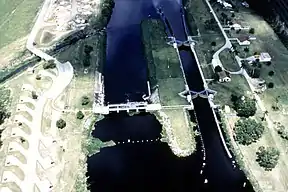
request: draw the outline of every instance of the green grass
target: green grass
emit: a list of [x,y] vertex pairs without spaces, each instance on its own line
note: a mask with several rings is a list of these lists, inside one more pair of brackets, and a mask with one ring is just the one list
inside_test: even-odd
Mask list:
[[233,53],[231,53],[227,50],[223,50],[219,55],[219,57],[221,61],[224,68],[229,71],[234,72],[239,71],[240,69],[240,68],[235,58]]
[[4,46],[9,44],[16,40],[29,34],[30,30],[34,23],[33,21],[36,15],[43,0],[1,0],[0,3],[0,37],[1,35],[0,42],[0,48],[4,47]]
[[[71,109],[80,109],[78,110],[87,109],[92,109],[93,98],[95,77],[95,71],[102,72],[102,68],[105,61],[105,50],[104,43],[106,40],[105,35],[96,35],[88,38],[80,40],[76,43],[72,45],[68,48],[56,55],[60,62],[64,62],[69,61],[72,65],[74,69],[75,74],[74,79],[71,83],[69,89],[69,105]],[[85,55],[84,52],[84,45],[89,45],[93,47],[93,51],[91,53],[90,67],[84,67],[82,62]],[[81,99],[83,95],[87,95],[90,99],[90,103],[84,106],[81,105]],[[87,74],[84,73],[84,69],[89,69]]]
[[147,20],[142,22],[142,30],[143,40],[145,48],[146,56],[148,63],[149,78],[151,86],[152,87],[158,84],[159,86],[159,90],[160,100],[162,105],[180,105],[187,104],[186,100],[180,97],[178,93],[182,92],[185,88],[185,84],[182,71],[181,72],[180,63],[175,49],[167,44],[167,35],[165,32],[164,24],[159,20]]
[[231,78],[231,82],[220,83],[216,82],[209,85],[209,88],[214,90],[218,92],[217,93],[214,100],[216,104],[225,105],[223,104],[227,105],[232,106],[231,98],[231,94],[235,94],[246,95],[247,91],[250,91],[249,87],[246,80],[243,76],[239,75],[232,75]]

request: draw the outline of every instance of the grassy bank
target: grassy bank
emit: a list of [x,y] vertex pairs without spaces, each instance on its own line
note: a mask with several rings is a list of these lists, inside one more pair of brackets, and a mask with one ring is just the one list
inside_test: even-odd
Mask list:
[[245,166],[244,157],[240,150],[238,146],[229,132],[228,129],[225,115],[221,112],[223,111],[217,111],[217,117],[220,123],[220,126],[224,135],[226,143],[228,148],[232,153],[233,154],[237,164],[241,170],[245,173],[246,177],[248,177],[255,191],[259,192],[263,192],[259,185],[259,184],[257,180],[252,173],[252,171]]
[[33,21],[35,18],[43,0],[11,0],[7,1],[0,1],[0,37],[1,35],[0,42],[0,48],[4,47],[4,46],[9,44],[16,40],[25,36],[29,33],[34,23]]
[[189,105],[185,98],[180,97],[178,93],[179,93],[185,90],[185,81],[180,66],[180,62],[176,50],[171,46],[167,44],[168,40],[165,31],[165,27],[161,20],[146,20],[142,22],[142,33],[148,67],[148,78],[150,81],[151,87],[158,85],[158,89],[161,106],[170,106],[169,107],[156,112],[154,114],[163,126],[162,140],[168,143],[173,153],[180,157],[188,156],[195,151],[195,141],[193,127],[190,123],[185,109],[183,109],[183,105]]
[[142,32],[143,40],[145,48],[145,52],[148,65],[148,70],[149,74],[148,79],[150,80],[151,88],[158,84],[161,105],[184,105],[188,102],[177,94],[185,90],[185,85],[184,80],[180,66],[180,63],[175,49],[167,44],[168,40],[164,25],[161,20],[146,20],[142,22]]

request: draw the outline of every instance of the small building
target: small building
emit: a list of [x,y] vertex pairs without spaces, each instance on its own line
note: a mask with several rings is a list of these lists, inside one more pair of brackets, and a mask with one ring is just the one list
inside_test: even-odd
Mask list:
[[237,41],[239,45],[244,46],[250,45],[249,37],[247,36],[243,36],[239,37]]
[[244,7],[249,8],[249,4],[245,1],[241,3]]
[[230,29],[233,28],[237,31],[237,30],[241,30],[242,28],[242,26],[240,24],[236,23],[232,24],[234,25],[230,25]]
[[228,9],[232,9],[232,5],[224,1],[223,4],[224,8]]
[[249,36],[249,40],[256,40],[256,37],[254,36]]

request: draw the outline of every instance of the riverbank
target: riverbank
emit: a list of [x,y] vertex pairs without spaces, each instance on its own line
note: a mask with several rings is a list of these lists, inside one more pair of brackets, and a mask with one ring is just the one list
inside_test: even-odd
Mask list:
[[[283,144],[283,139],[276,135],[277,126],[273,125],[269,119],[268,116],[275,113],[267,109],[269,113],[265,115],[265,111],[260,101],[258,106],[256,113],[252,118],[264,125],[266,129],[262,137],[256,142],[248,146],[240,145],[234,141],[234,125],[239,119],[234,111],[225,113],[224,121],[230,126],[222,126],[226,139],[231,151],[234,153],[236,160],[240,167],[245,173],[257,191],[287,191],[287,181],[285,159],[284,161],[285,150],[283,146],[287,146],[287,144]],[[254,27],[257,40],[252,42],[247,51],[243,51],[243,47],[235,46],[235,49],[240,50],[239,54],[243,57],[249,56],[247,54],[253,55],[254,51],[262,52],[263,49],[271,51],[278,57],[279,54],[276,54],[276,48],[282,51],[284,46],[275,46],[275,34],[269,33],[269,29],[258,16],[254,15],[247,10],[244,12],[235,12],[233,16],[231,16],[233,22],[245,25],[249,23],[251,27]],[[208,86],[218,92],[214,100],[216,104],[225,105],[223,104],[229,105],[232,109],[231,98],[231,94],[239,94],[258,99],[260,97],[250,89],[249,85],[244,77],[241,75],[231,75],[232,82],[226,83],[213,83]],[[274,147],[278,149],[284,149],[280,155],[280,159],[277,166],[270,172],[265,171],[256,161],[256,155],[257,149],[261,146],[267,146]],[[274,92],[269,96],[277,94],[277,89],[282,85],[283,79],[281,73],[283,69],[272,78],[267,75],[272,65],[261,64],[261,72],[260,77],[268,81],[274,80],[277,84],[274,89],[270,88],[260,95],[266,97],[266,101],[270,102],[267,98],[270,92]],[[223,67],[228,69],[239,68],[239,64],[230,58],[230,54],[234,57],[234,53],[230,53],[226,52],[222,52],[222,57],[220,54],[220,59],[223,63]],[[221,18],[222,13],[232,14],[225,10],[218,5],[213,6],[216,13]],[[248,33],[243,30],[239,33],[242,35],[247,35]],[[280,118],[280,113],[272,119]],[[280,68],[281,62],[274,65]],[[281,96],[285,94],[281,87]],[[269,45],[263,42],[271,41]],[[212,44],[208,49],[213,50]],[[236,33],[231,30],[230,35]],[[268,33],[269,37],[264,38]],[[212,23],[207,27],[212,27]],[[274,43],[273,47],[268,47]],[[278,69],[271,68],[276,71]],[[278,82],[278,78],[282,78]],[[284,108],[284,104],[280,105]],[[258,42],[258,35],[260,40]],[[264,29],[267,32],[263,32]],[[280,54],[284,56],[286,54]]]

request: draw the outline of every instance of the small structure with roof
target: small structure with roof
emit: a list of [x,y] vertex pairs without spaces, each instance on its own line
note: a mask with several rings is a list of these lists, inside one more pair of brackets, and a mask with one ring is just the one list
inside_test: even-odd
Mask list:
[[271,58],[270,54],[266,52],[263,52],[257,55],[254,55],[246,58],[246,59],[248,62],[250,64],[257,60],[258,58],[259,60],[259,62],[271,62]]
[[231,81],[231,78],[227,76],[226,72],[225,71],[222,66],[221,62],[217,59],[213,58],[215,59],[212,59],[212,63],[213,69],[215,73],[215,75],[216,73],[219,79],[217,80],[220,82],[227,82]]
[[238,37],[238,40],[237,41],[239,45],[244,46],[250,45],[249,36],[242,36]]
[[260,62],[270,62],[271,60],[271,55],[270,57],[269,53],[265,52],[261,53],[260,52],[259,61]]

